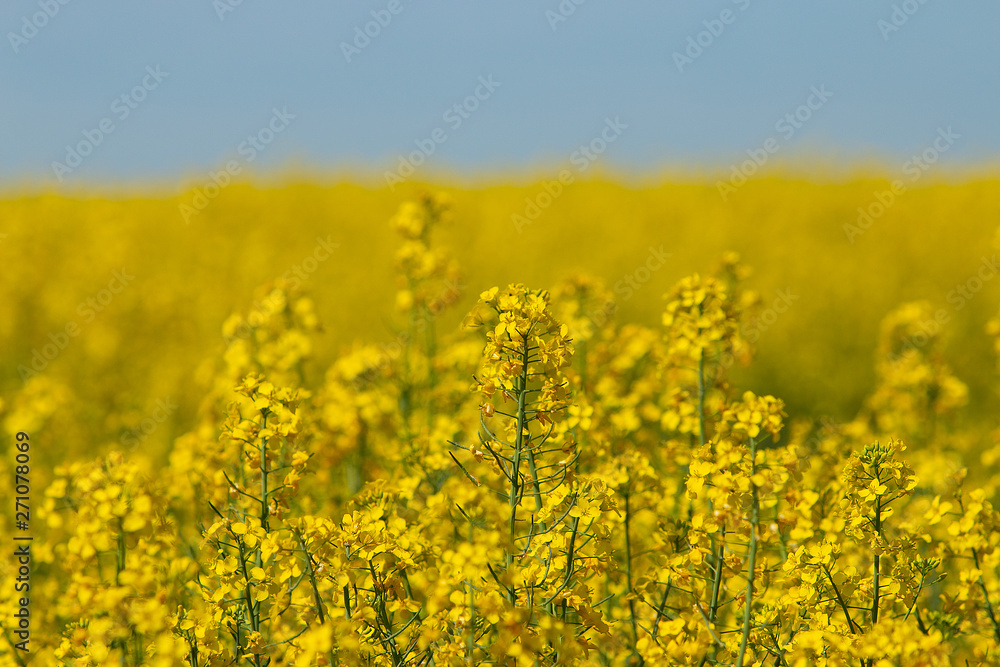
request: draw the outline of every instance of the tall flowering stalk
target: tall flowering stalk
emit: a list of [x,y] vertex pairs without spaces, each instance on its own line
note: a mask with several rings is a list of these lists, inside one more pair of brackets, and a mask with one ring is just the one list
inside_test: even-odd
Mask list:
[[[455,305],[462,293],[460,265],[445,249],[432,246],[432,233],[451,220],[451,200],[446,194],[423,194],[418,200],[405,202],[390,222],[402,241],[396,253],[397,285],[396,308],[406,321],[393,342],[386,368],[390,382],[379,391],[397,394],[400,435],[405,445],[402,455],[405,470],[420,470],[428,487],[439,491],[453,465],[444,450],[443,443],[458,431],[459,427],[449,409],[454,407],[448,393],[454,389],[449,382],[458,370],[447,345],[442,352],[438,321],[444,311]],[[466,365],[466,372],[471,372],[471,365]]]
[[936,320],[934,310],[929,302],[921,301],[901,305],[888,314],[881,323],[876,362],[876,388],[866,402],[862,415],[877,433],[900,438],[912,444],[928,445],[941,425],[950,425],[957,410],[969,401],[969,389],[953,372],[943,358],[944,329]]
[[278,387],[257,374],[250,374],[236,387],[237,399],[231,403],[221,440],[236,450],[234,468],[222,472],[230,491],[230,502],[225,507],[211,506],[218,519],[205,530],[204,541],[216,558],[210,567],[213,583],[199,581],[204,599],[221,634],[228,633],[232,641],[231,648],[220,641],[205,643],[200,652],[208,658],[227,659],[260,667],[271,663],[270,646],[282,646],[295,632],[297,615],[279,615],[281,599],[294,600],[302,598],[301,610],[311,609],[317,601],[305,587],[297,554],[303,544],[286,526],[291,501],[297,490],[309,456],[299,447],[300,417],[297,404],[306,394],[300,390]]
[[[403,349],[402,354],[400,409],[406,438],[413,431],[412,416],[417,407],[417,392],[422,389],[432,392],[437,382],[437,375],[434,362],[437,351],[436,317],[446,307],[454,303],[458,296],[459,264],[442,250],[431,248],[430,236],[434,229],[450,218],[450,202],[447,196],[440,194],[435,196],[425,195],[418,200],[404,203],[391,221],[392,227],[404,241],[395,255],[400,287],[396,295],[396,307],[408,317],[405,333],[401,335]],[[427,409],[428,423],[433,423],[433,411]]]
[[[518,531],[518,513],[527,489],[533,498],[536,512],[541,512],[543,482],[539,475],[537,459],[551,432],[541,433],[540,427],[551,426],[554,415],[565,407],[566,382],[563,370],[571,356],[567,328],[557,323],[548,312],[545,292],[531,292],[521,285],[513,285],[502,293],[496,288],[483,293],[475,311],[466,319],[467,326],[482,326],[485,308],[493,309],[498,321],[486,334],[485,361],[475,387],[483,399],[481,444],[489,450],[509,484],[506,496],[509,506],[508,536],[513,546]],[[502,435],[495,434],[485,420],[496,413],[506,418]],[[560,479],[550,475],[547,482],[562,482],[568,469],[564,462]],[[511,567],[514,558],[512,550],[507,556],[507,568]],[[514,594],[511,590],[509,599],[514,602]]]
[[[482,398],[478,444],[465,447],[474,457],[472,462],[483,462],[505,485],[497,491],[506,502],[505,530],[506,544],[503,566],[487,568],[512,609],[542,615],[531,635],[521,636],[500,629],[494,655],[503,647],[550,662],[586,646],[587,629],[607,632],[607,626],[590,601],[590,589],[582,583],[588,573],[597,571],[608,556],[600,556],[600,545],[608,539],[594,525],[603,512],[614,508],[613,493],[601,479],[576,474],[577,448],[565,429],[557,429],[568,402],[568,382],[563,372],[572,356],[567,327],[552,318],[546,292],[529,290],[522,285],[512,285],[502,291],[498,287],[485,292],[465,323],[474,329],[488,324],[483,365],[473,388]],[[456,463],[477,486],[483,482],[455,456]],[[583,632],[572,630],[573,625],[582,625]]]

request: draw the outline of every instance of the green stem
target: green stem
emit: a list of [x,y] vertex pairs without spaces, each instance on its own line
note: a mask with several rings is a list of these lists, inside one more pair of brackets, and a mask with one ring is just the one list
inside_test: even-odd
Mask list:
[[914,595],[913,603],[909,607],[903,619],[903,623],[907,620],[915,608],[924,584],[926,576],[926,573],[922,573],[921,576],[916,593]]
[[668,578],[668,582],[664,588],[664,593],[660,604],[657,608],[657,614],[653,624],[653,634],[654,640],[658,635],[660,621],[664,615],[667,601],[672,587],[672,580]]
[[[268,476],[269,472],[267,466],[267,439],[261,438],[260,450],[261,464],[261,501],[260,524],[264,531],[268,533],[268,503],[267,499],[268,493]],[[266,412],[263,416],[263,428],[266,429],[267,417]]]
[[244,545],[242,538],[238,537],[238,545],[241,571],[245,582],[244,595],[245,605],[249,616],[252,630],[256,631],[260,631],[260,622],[254,599],[251,582],[251,577],[247,570],[247,560]]
[[574,571],[575,545],[580,518],[575,516],[572,520],[571,533],[568,551],[566,569],[564,582],[562,588],[565,589],[569,584]]
[[437,376],[434,364],[434,359],[436,355],[436,348],[435,321],[434,316],[429,307],[424,306],[424,316],[426,319],[426,349],[428,369],[427,406],[427,423],[428,429],[432,429],[434,416],[433,403],[431,395],[437,384]]
[[[520,474],[519,470],[524,444],[524,430],[527,419],[525,408],[527,394],[528,372],[529,365],[528,358],[528,331],[523,335],[523,346],[521,362],[521,375],[515,385],[518,403],[516,422],[516,432],[509,499],[510,512],[509,525],[509,537],[513,546],[516,530],[517,510],[519,502],[519,482]],[[509,552],[506,561],[508,571],[513,563],[513,552]],[[508,596],[511,603],[516,600],[513,588],[509,592]]]
[[750,438],[750,451],[751,457],[750,478],[751,496],[752,500],[747,582],[742,635],[739,652],[736,663],[736,667],[743,667],[751,626],[752,606],[754,590],[755,572],[757,549],[757,526],[759,519],[759,500],[756,486],[753,481],[753,477],[756,473],[756,438]]
[[858,634],[858,631],[850,614],[849,609],[844,599],[834,581],[831,573],[828,567],[824,564],[821,565],[831,585],[848,622],[852,634]]
[[[530,472],[532,476],[533,484],[533,491],[536,507],[536,512],[541,512],[543,505],[541,494],[540,484],[535,460],[534,451],[529,447],[527,452]],[[544,523],[542,527],[544,530]]]
[[306,557],[306,561],[310,580],[312,587],[318,616],[321,624],[325,623],[325,617],[324,608],[318,586],[315,573],[312,562],[312,558],[308,551],[305,541],[301,533],[296,531],[296,533]]
[[[871,618],[873,627],[878,622],[880,579],[880,557],[878,553],[873,554],[873,596],[871,612]],[[880,540],[882,535],[881,514],[881,496],[876,496],[875,519],[874,524],[876,535]]]
[[631,552],[630,523],[631,516],[630,505],[630,490],[627,488],[624,494],[625,504],[625,520],[624,524],[626,551],[626,564],[627,586],[630,597],[629,604],[633,637],[633,650],[636,651],[638,639],[637,624],[635,614],[634,598],[632,597],[633,587]]
[[982,577],[977,550],[972,550],[975,567],[980,573],[978,583],[983,593],[987,612],[993,626],[994,632],[994,636],[997,642],[1000,643],[1000,625],[996,616],[991,602],[989,596],[988,590]]
[[719,607],[719,599],[721,588],[721,582],[724,559],[725,541],[725,526],[722,526],[720,534],[721,543],[718,552],[713,580],[712,598],[709,613],[709,618],[713,623],[716,621]]
[[124,538],[123,521],[120,517],[118,521],[119,527],[117,538],[116,563],[115,585],[118,586],[121,572],[125,569],[125,562],[126,548]]
[[704,403],[705,399],[704,359],[704,350],[701,349],[698,362],[698,405],[699,427],[699,438],[701,447],[704,447],[706,443]]
[[[475,642],[475,629],[473,623],[473,618],[470,618],[467,625],[468,633],[466,639],[466,643],[467,659],[472,660],[474,654]],[[468,588],[468,605],[470,610],[470,614],[474,615],[475,611],[474,602],[474,590],[473,592],[471,581],[467,580],[466,584]],[[471,520],[469,520],[469,535],[468,539],[470,544],[475,544],[474,537],[474,526]]]

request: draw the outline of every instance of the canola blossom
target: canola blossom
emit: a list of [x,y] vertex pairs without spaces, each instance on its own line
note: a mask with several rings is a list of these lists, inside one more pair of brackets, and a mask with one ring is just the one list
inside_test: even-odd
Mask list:
[[[438,239],[458,214],[450,194],[421,194],[373,225],[393,234],[392,336],[356,343],[318,365],[314,348],[328,325],[319,318],[313,292],[336,292],[336,284],[308,280],[338,249],[321,236],[314,252],[259,288],[250,305],[221,318],[218,349],[198,364],[190,393],[153,411],[109,410],[97,426],[72,409],[89,385],[53,359],[49,368],[13,361],[17,389],[0,404],[4,435],[32,434],[31,650],[17,648],[18,562],[0,558],[0,665],[313,666],[419,667],[472,665],[537,666],[899,666],[1000,665],[1000,514],[996,509],[1000,432],[982,435],[980,422],[964,418],[971,391],[948,362],[944,327],[927,301],[905,302],[886,314],[878,332],[872,384],[854,418],[839,420],[792,419],[783,397],[754,392],[740,382],[755,357],[766,311],[784,303],[749,288],[750,269],[734,251],[676,281],[657,304],[655,324],[630,322],[620,314],[621,288],[580,272],[550,284],[470,284],[468,262]],[[53,337],[112,365],[112,350],[145,344],[118,338],[112,323],[129,316],[124,272],[109,278],[122,293],[99,294]],[[89,376],[95,400],[127,405],[128,382],[116,387]],[[162,374],[131,371],[130,381],[151,383],[154,394],[178,377],[164,364]],[[159,457],[146,448],[176,423],[175,409],[189,415]],[[39,442],[47,432],[66,439],[61,457],[41,454]],[[1000,350],[999,317],[974,334]],[[105,448],[88,439],[101,430],[127,434]],[[0,460],[0,475],[14,479],[17,459]],[[151,312],[173,312],[165,297],[154,294]],[[19,530],[7,520],[0,527],[6,545]],[[478,296],[469,309],[458,309],[465,291]],[[220,205],[204,215],[240,215]],[[202,307],[192,286],[188,308]]]

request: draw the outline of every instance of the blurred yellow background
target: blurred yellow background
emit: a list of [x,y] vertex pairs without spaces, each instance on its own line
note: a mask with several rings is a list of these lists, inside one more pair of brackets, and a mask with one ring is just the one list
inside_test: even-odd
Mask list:
[[[458,306],[443,313],[441,333],[454,329],[483,289],[515,282],[547,289],[571,271],[582,271],[604,280],[617,297],[618,321],[659,326],[663,294],[682,276],[705,270],[726,250],[737,251],[754,272],[746,286],[759,292],[765,309],[777,299],[787,305],[756,323],[759,354],[753,365],[736,373],[738,385],[784,398],[790,415],[853,417],[872,388],[874,351],[880,319],[902,302],[925,299],[946,313],[947,360],[970,388],[969,418],[988,419],[995,405],[996,361],[984,325],[998,311],[998,284],[989,268],[1000,218],[1000,181],[986,177],[950,182],[924,180],[894,198],[865,230],[858,227],[859,207],[878,213],[877,201],[891,188],[889,180],[860,177],[809,181],[775,177],[751,180],[724,199],[711,181],[631,185],[610,178],[559,185],[556,177],[530,184],[466,185],[406,183],[391,190],[346,183],[328,185],[294,182],[268,187],[237,182],[190,210],[196,192],[174,197],[149,195],[106,198],[41,194],[0,199],[0,215],[6,235],[0,243],[4,274],[0,287],[0,333],[5,359],[0,380],[8,416],[15,412],[30,368],[46,379],[31,392],[51,392],[53,418],[66,425],[66,439],[116,445],[165,399],[177,404],[167,423],[150,435],[145,448],[159,452],[188,427],[202,394],[197,385],[199,363],[223,350],[222,322],[233,312],[252,310],[257,286],[282,277],[298,280],[314,300],[323,329],[305,375],[314,379],[354,340],[391,343],[396,279],[392,257],[398,244],[388,222],[401,203],[424,191],[447,192],[454,201],[453,220],[434,241],[457,257],[463,271]],[[68,324],[80,329],[50,361],[43,352],[53,352]],[[115,271],[133,276],[119,293],[109,294]],[[649,262],[652,254],[670,254],[663,262]]]

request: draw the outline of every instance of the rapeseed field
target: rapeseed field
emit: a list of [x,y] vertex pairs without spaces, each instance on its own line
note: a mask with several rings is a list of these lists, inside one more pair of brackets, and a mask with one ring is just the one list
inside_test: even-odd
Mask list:
[[1000,665],[1000,419],[999,180],[971,175],[899,189],[876,175],[810,179],[774,175],[728,189],[708,180],[628,184],[612,179],[486,184],[320,185],[299,179],[268,186],[239,182],[213,191],[9,195],[0,200],[2,386],[0,474],[11,483],[0,535],[10,556],[0,560],[0,665],[75,665],[655,666],[678,665]]

